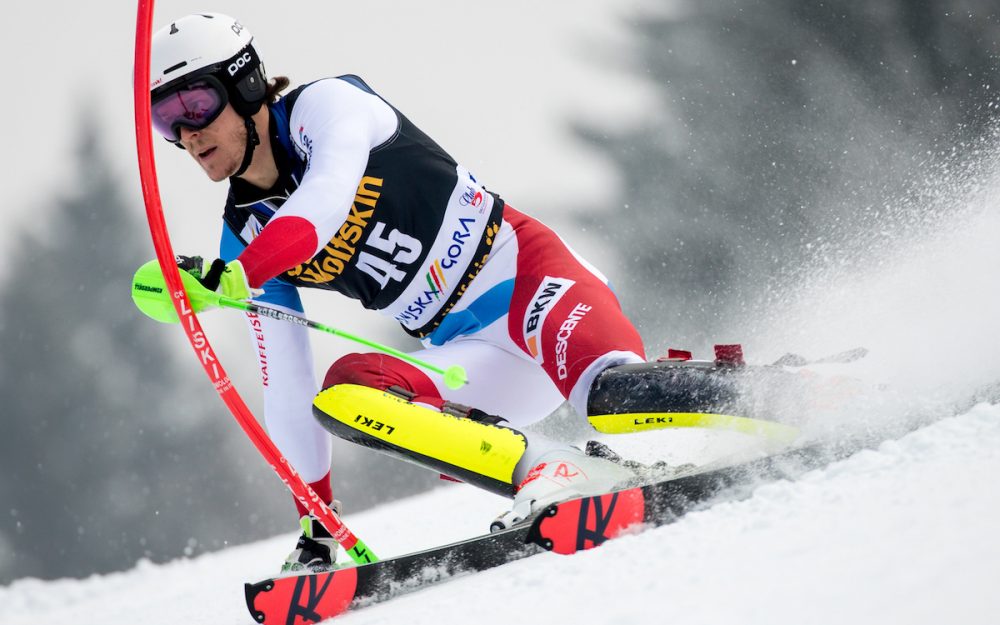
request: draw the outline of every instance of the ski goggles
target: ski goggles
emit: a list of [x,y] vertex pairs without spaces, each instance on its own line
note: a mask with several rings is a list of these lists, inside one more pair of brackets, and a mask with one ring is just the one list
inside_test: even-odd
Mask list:
[[151,105],[152,124],[156,131],[169,141],[175,143],[180,142],[180,128],[185,127],[194,130],[203,129],[216,120],[228,103],[228,93],[216,77],[206,75],[170,88],[154,96]]

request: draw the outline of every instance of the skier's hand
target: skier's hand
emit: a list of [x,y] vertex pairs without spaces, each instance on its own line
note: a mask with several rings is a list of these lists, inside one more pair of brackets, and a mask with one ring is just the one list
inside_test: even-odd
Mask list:
[[[181,273],[181,280],[187,293],[192,311],[198,313],[221,305],[219,295],[230,299],[243,300],[259,296],[263,291],[249,287],[241,263],[235,260],[227,264],[219,258],[206,267],[201,257],[176,256],[175,260]],[[137,307],[147,316],[164,323],[177,323],[179,319],[174,306],[173,296],[168,287],[158,262],[154,259],[142,265],[133,277],[132,298]]]
[[228,263],[217,258],[208,266],[200,256],[177,256],[175,259],[180,270],[187,272],[196,278],[202,286],[227,298],[237,300],[245,300],[258,295],[263,291],[257,289],[252,289],[249,285],[243,267],[239,260],[234,260]]

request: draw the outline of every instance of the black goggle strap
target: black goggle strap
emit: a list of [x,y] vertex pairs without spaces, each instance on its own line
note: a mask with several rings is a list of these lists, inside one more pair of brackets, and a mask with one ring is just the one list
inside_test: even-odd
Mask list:
[[251,116],[244,117],[244,119],[247,136],[246,145],[243,159],[239,168],[231,177],[237,177],[245,173],[252,161],[253,154],[256,146],[260,144],[260,139],[256,129],[256,125]]

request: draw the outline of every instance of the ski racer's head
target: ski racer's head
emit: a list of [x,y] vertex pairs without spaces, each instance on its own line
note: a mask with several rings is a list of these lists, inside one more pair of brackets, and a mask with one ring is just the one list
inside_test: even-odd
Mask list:
[[282,77],[269,86],[262,61],[253,45],[251,33],[232,17],[210,13],[189,15],[171,23],[155,33],[151,43],[150,80],[152,122],[155,129],[169,141],[189,152],[214,182],[243,174],[252,162],[255,148],[260,142],[256,126],[262,122],[266,133],[267,110],[262,106],[289,83]]

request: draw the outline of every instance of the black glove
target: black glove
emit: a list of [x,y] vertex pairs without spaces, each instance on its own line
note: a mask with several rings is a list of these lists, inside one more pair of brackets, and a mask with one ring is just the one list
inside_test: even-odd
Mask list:
[[206,270],[203,258],[199,256],[188,256],[176,255],[175,260],[179,269],[187,272],[193,276],[206,288],[212,291],[216,291],[219,287],[222,275],[226,268],[226,262],[218,258],[211,263]]

